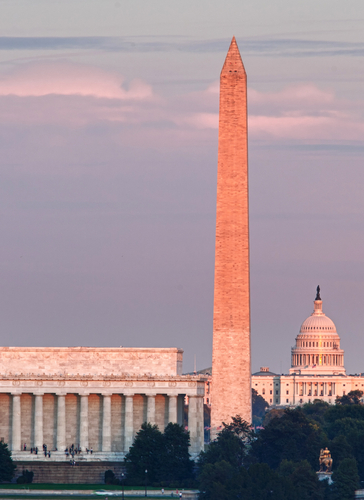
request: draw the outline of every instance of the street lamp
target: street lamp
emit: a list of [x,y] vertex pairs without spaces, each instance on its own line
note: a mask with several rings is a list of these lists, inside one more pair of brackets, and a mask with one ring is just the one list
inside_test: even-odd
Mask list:
[[124,500],[124,481],[125,477],[124,473],[121,474],[122,486],[122,500]]
[[147,474],[148,472],[146,468],[145,473],[145,497],[147,497]]

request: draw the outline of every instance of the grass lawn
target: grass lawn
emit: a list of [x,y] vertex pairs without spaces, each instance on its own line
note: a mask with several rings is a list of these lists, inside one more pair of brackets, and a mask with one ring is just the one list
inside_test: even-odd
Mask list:
[[[54,484],[50,483],[40,484],[35,483],[29,484],[24,484],[2,483],[0,485],[0,489],[9,489],[52,490],[97,490],[101,489],[113,491],[114,490],[123,490],[121,485],[92,484]],[[130,490],[139,490],[144,491],[145,487],[135,486],[125,486],[124,489],[125,491]],[[158,487],[149,487],[148,485],[147,490],[150,491],[159,491],[162,489]]]
[[[39,499],[44,500],[55,500],[53,499],[62,500],[68,500],[71,498],[79,500],[84,500],[88,499],[89,500],[94,498],[98,498],[102,500],[106,498],[102,496],[90,495],[74,495],[70,496],[50,495],[43,495],[40,497],[35,496],[27,497],[23,494],[24,495],[3,495],[2,496],[0,492],[0,499],[12,499],[17,500],[15,499],[33,498],[37,500]],[[160,497],[154,497],[148,495],[148,499],[160,500]],[[135,496],[132,497],[125,494],[124,497],[126,499],[133,499],[135,500]],[[109,497],[109,500],[116,498],[122,498],[121,497]]]

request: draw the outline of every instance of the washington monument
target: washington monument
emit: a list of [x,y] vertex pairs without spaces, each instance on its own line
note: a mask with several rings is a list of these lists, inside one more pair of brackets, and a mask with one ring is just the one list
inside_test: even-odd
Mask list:
[[212,378],[212,410],[211,423],[213,436],[220,427],[223,422],[230,423],[231,417],[238,414],[247,421],[251,423],[251,364],[250,341],[250,302],[248,176],[247,121],[247,81],[245,69],[234,37],[230,45],[220,76],[220,95],[218,163],[215,267]]

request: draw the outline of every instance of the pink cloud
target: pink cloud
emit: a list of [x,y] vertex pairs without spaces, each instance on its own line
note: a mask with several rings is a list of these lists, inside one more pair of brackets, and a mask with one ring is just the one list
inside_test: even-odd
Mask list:
[[[127,86],[123,85],[124,79],[120,74],[91,66],[62,62],[22,65],[0,76],[0,118],[3,122],[23,124],[65,124],[78,127],[97,122],[122,123],[148,130],[149,135],[165,137],[168,131],[169,141],[174,134],[179,141],[191,136],[198,140],[199,135],[215,133],[218,123],[219,82],[214,80],[205,90],[167,98],[156,95],[150,85],[140,80],[134,80]],[[250,139],[267,141],[288,140],[304,141],[341,140],[362,140],[364,129],[363,102],[346,101],[337,97],[331,89],[321,89],[310,83],[285,87],[275,92],[263,92],[248,88],[249,121]],[[152,128],[156,128],[155,133],[151,133]]]
[[203,113],[197,112],[199,113],[192,113],[176,117],[174,121],[177,125],[190,127],[200,129],[218,129],[218,113]]
[[283,116],[279,117],[265,116],[251,116],[249,119],[249,131],[252,137],[263,139],[290,139],[310,141],[350,140],[361,141],[364,136],[364,123],[350,120],[351,119],[343,120],[337,117],[313,116]]
[[42,64],[29,64],[18,67],[0,78],[0,96],[14,95],[22,97],[32,96],[65,95],[91,96],[101,98],[128,100],[141,100],[150,99],[153,95],[151,86],[137,79],[131,82],[128,89],[122,88],[123,79],[121,75],[103,70],[96,67],[65,62]]
[[259,92],[250,88],[248,92],[249,104],[249,124],[250,136],[255,139],[272,140],[298,140],[315,142],[336,140],[343,141],[362,141],[364,130],[364,122],[362,116],[364,102],[339,99],[331,89],[320,89],[312,84],[303,84],[305,85],[290,86],[276,92]]
[[305,105],[320,107],[323,105],[327,105],[335,102],[335,96],[333,90],[324,90],[318,89],[314,84],[301,84],[303,85],[290,86],[286,87],[279,91],[275,92],[260,92],[250,87],[248,92],[249,104],[253,106],[259,105],[270,106],[277,104],[281,107],[293,106],[295,107]]

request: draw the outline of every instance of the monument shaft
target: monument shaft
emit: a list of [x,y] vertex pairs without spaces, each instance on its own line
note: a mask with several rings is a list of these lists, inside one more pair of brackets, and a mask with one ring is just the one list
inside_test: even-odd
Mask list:
[[229,422],[232,416],[239,415],[250,423],[251,419],[250,305],[249,252],[248,168],[247,129],[247,86],[246,74],[235,38],[233,38],[220,76],[220,99],[217,198],[215,268],[212,378],[212,432],[216,432],[223,422]]

